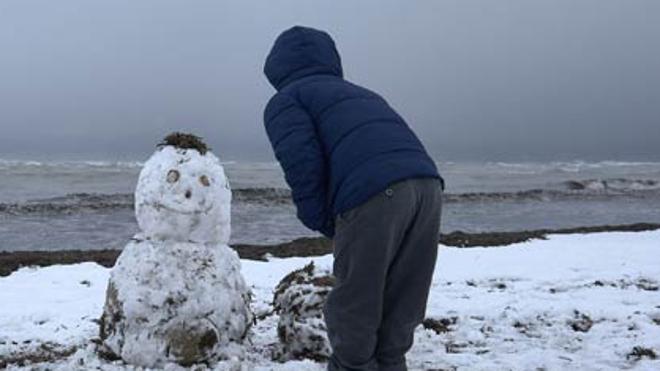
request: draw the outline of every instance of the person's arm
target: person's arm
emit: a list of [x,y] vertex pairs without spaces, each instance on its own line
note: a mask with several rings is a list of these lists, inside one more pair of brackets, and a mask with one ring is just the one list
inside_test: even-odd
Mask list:
[[328,178],[326,161],[317,135],[315,126],[309,114],[291,97],[278,93],[269,101],[264,114],[264,120],[267,134],[273,148],[276,157],[284,172],[285,178],[292,192],[292,198],[297,209],[297,216],[305,226],[313,230],[318,231],[331,239],[334,234],[334,222],[328,200]]

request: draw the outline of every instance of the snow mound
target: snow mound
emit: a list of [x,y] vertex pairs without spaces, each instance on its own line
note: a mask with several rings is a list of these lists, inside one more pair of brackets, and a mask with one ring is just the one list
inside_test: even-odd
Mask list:
[[327,296],[334,284],[334,277],[326,270],[318,269],[312,262],[302,268],[294,271],[285,276],[276,287],[273,302],[275,311],[279,316],[277,330],[281,348],[276,354],[276,358],[280,360],[299,359],[310,359],[320,361],[326,360],[330,355],[330,347],[322,310]]
[[[424,324],[416,329],[415,342],[407,357],[409,370],[588,370],[660,370],[660,260],[656,258],[660,249],[660,231],[556,236],[500,248],[440,248]],[[145,370],[119,361],[106,361],[89,349],[99,327],[92,321],[101,315],[109,270],[95,264],[84,264],[38,268],[23,268],[7,277],[0,278],[0,369],[30,371],[99,369],[108,371],[123,370]],[[245,358],[192,366],[196,370],[229,370],[233,367],[262,371],[320,371],[326,369],[325,363],[308,360],[273,361],[273,350],[280,348],[277,328],[281,317],[273,313],[273,293],[284,276],[309,264],[312,259],[298,257],[266,261],[241,260],[241,270],[253,294],[252,306],[260,318],[250,332],[249,341],[244,341]],[[329,270],[333,262],[331,255],[313,258],[315,271]],[[179,370],[182,366],[169,362],[160,369]],[[43,347],[51,353],[44,355]]]

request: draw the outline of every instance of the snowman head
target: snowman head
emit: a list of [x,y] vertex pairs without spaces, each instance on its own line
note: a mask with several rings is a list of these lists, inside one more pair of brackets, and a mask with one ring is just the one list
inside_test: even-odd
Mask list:
[[137,221],[144,236],[151,239],[164,240],[189,241],[203,243],[228,243],[230,231],[230,213],[231,191],[219,159],[208,150],[198,137],[187,134],[174,133],[166,138],[159,148],[144,165],[139,177],[135,195],[135,205]]

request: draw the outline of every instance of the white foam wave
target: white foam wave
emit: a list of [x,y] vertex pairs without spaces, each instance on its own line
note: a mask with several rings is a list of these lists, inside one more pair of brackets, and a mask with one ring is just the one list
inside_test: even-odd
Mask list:
[[108,161],[86,160],[56,161],[17,160],[11,159],[0,159],[0,169],[21,168],[60,168],[64,167],[73,168],[119,168],[134,169],[141,168],[145,162],[137,161]]

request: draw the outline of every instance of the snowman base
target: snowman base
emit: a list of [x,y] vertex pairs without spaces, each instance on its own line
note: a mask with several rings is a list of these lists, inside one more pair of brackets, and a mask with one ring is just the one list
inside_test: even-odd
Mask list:
[[127,363],[144,367],[162,367],[169,363],[176,363],[182,366],[189,366],[200,363],[211,364],[220,360],[243,358],[242,344],[253,321],[253,316],[249,308],[250,295],[240,274],[240,262],[237,254],[226,245],[147,240],[135,238],[123,251],[111,273],[100,329],[101,344],[99,350],[102,355],[119,358]]

